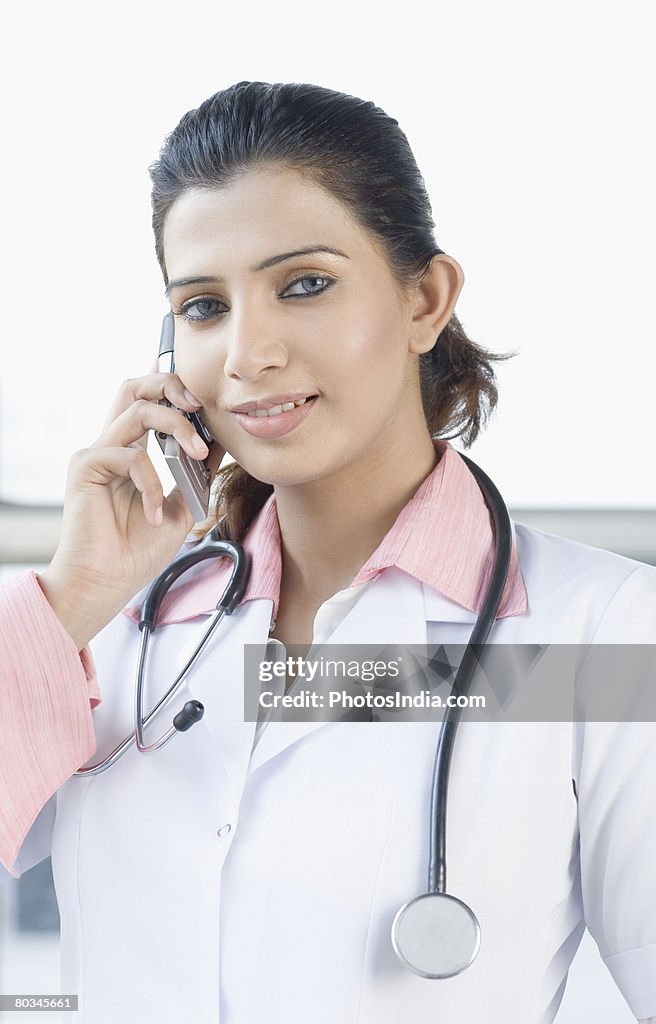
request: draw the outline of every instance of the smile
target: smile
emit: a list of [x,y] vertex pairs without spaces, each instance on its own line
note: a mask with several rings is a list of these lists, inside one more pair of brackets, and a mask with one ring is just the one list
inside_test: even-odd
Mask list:
[[289,434],[301,425],[311,414],[319,399],[316,395],[293,402],[285,403],[262,410],[254,410],[244,413],[232,412],[235,419],[246,432],[252,436],[265,440],[274,440]]
[[308,399],[304,398],[296,402],[290,402],[279,405],[273,406],[267,409],[258,409],[245,414],[251,417],[262,417],[278,415],[291,410],[296,407],[303,405]]

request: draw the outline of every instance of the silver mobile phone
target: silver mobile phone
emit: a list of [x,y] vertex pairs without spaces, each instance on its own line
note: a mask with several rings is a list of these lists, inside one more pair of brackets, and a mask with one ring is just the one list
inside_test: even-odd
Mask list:
[[[204,521],[208,512],[211,482],[210,473],[205,460],[198,460],[190,458],[174,437],[160,431],[155,431],[155,435],[177,485],[196,522]],[[165,372],[175,372],[174,353],[174,316],[169,312],[163,317],[158,356],[158,370]],[[194,426],[197,432],[209,447],[214,438],[196,412],[189,413],[179,409]],[[157,403],[171,407],[171,403],[165,398]]]

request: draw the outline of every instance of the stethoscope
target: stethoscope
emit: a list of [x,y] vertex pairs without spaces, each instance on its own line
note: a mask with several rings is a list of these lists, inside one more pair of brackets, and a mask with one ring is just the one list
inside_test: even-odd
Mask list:
[[[174,718],[171,728],[153,743],[144,744],[144,728],[173,697],[225,615],[230,615],[244,594],[250,571],[250,558],[241,545],[218,539],[213,529],[203,542],[174,560],[151,584],[143,604],[139,626],[142,635],[138,658],[135,693],[135,730],[102,761],[73,773],[82,776],[97,774],[110,768],[135,742],[140,753],[149,753],[162,748],[178,732],[186,731],[204,716],[204,706],[197,700],[189,700]],[[435,755],[431,793],[428,891],[403,904],[392,923],[392,945],[402,963],[424,978],[441,979],[459,974],[474,961],[480,946],[480,925],[474,913],[466,903],[446,892],[446,808],[450,763],[461,707],[449,706],[442,722]],[[149,638],[155,630],[158,610],[168,589],[184,572],[205,559],[227,556],[233,561],[231,576],[207,628],[187,662],[166,693],[144,718],[143,712],[143,693]],[[466,696],[501,601],[509,569],[512,540],[511,521],[503,498],[489,477],[469,458],[459,453],[475,477],[492,515],[495,538],[495,560],[484,602],[452,684],[450,696]]]

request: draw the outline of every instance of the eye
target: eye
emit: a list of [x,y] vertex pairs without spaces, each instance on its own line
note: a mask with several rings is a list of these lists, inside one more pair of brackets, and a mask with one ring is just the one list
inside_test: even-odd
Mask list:
[[[211,307],[222,304],[217,300],[205,298],[195,299],[186,303],[183,303],[178,311],[173,311],[174,315],[191,322],[202,322],[211,318],[212,312]],[[197,309],[197,313],[191,313],[191,311]]]
[[318,290],[306,291],[302,293],[297,292],[295,297],[303,297],[321,294],[326,291],[334,284],[334,280],[325,276],[319,275],[310,275],[297,279],[288,286],[288,289],[300,284],[303,285],[308,282],[325,282]]

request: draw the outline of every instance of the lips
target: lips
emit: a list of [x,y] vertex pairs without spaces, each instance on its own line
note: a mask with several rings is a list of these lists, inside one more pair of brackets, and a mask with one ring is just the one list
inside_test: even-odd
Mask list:
[[[268,440],[276,439],[288,434],[299,426],[312,412],[318,401],[318,396],[311,396],[303,404],[296,406],[290,410],[271,415],[254,416],[244,412],[232,412],[236,420],[245,431],[253,436]],[[248,403],[252,407],[256,403]]]

